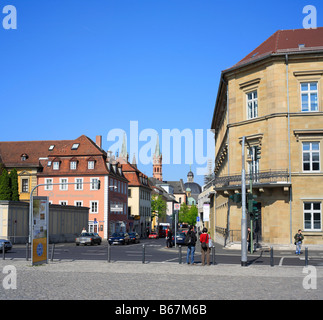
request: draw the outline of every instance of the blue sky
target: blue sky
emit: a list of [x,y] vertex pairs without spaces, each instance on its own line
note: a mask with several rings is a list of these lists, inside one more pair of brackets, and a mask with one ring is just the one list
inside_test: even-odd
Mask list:
[[[310,4],[317,7],[317,25],[322,27],[323,13],[323,1],[269,1],[165,0],[3,0],[0,4],[0,16],[3,20],[2,8],[6,5],[14,5],[17,10],[17,30],[5,30],[0,23],[1,99],[1,120],[0,141],[74,139],[84,134],[94,140],[96,135],[103,135],[103,147],[106,151],[113,143],[107,141],[108,132],[116,127],[125,130],[128,136],[131,121],[138,121],[139,131],[152,127],[161,135],[163,129],[202,129],[206,131],[210,127],[221,71],[231,66],[241,59],[279,29],[291,29],[302,28],[304,6]],[[184,157],[181,165],[164,165],[163,176],[165,180],[185,179],[190,166],[184,163]],[[152,176],[152,166],[138,163],[139,168],[148,175]],[[196,176],[196,181],[202,184],[203,178]],[[196,165],[195,160],[191,167],[195,173]],[[140,142],[139,148],[146,143]]]

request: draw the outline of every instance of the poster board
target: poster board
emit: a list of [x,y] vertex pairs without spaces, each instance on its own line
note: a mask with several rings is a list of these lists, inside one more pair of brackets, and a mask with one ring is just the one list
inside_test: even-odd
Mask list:
[[32,204],[33,209],[32,214],[32,246],[31,251],[32,261],[32,265],[37,265],[49,262],[48,261],[48,222],[49,204],[48,197],[33,197]]

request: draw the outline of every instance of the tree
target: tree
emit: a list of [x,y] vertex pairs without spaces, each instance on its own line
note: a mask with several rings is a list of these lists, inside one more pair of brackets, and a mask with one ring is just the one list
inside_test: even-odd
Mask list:
[[14,201],[19,201],[19,197],[18,182],[18,174],[16,169],[14,168],[10,173],[10,177],[11,195],[11,200]]
[[190,225],[195,225],[196,223],[196,219],[198,215],[198,210],[195,204],[190,207],[183,203],[181,206],[179,213],[179,223],[183,223],[184,222],[189,224]]
[[11,200],[11,193],[10,182],[10,178],[6,169],[3,169],[2,173],[0,177],[0,200]]
[[161,195],[153,195],[152,198],[151,203],[151,207],[152,217],[153,217],[157,216],[159,220],[165,217],[166,217],[166,201],[164,200],[163,199]]

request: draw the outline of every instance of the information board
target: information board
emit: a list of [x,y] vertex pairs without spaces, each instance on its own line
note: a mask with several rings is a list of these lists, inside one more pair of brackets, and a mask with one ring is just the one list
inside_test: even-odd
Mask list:
[[32,217],[32,265],[36,265],[46,263],[48,262],[48,222],[49,204],[48,197],[33,197],[32,206],[33,206]]

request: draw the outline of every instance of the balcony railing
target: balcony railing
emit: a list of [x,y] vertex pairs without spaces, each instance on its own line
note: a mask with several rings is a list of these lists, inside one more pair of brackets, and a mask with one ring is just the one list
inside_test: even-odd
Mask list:
[[[255,174],[251,175],[246,173],[246,184],[247,186],[251,178],[254,186],[280,184],[290,184],[288,170],[270,170],[268,171],[260,171]],[[241,174],[235,174],[237,175],[224,176],[220,177],[216,177],[206,185],[204,189],[214,186],[216,190],[217,189],[232,189],[235,187],[241,188]]]

